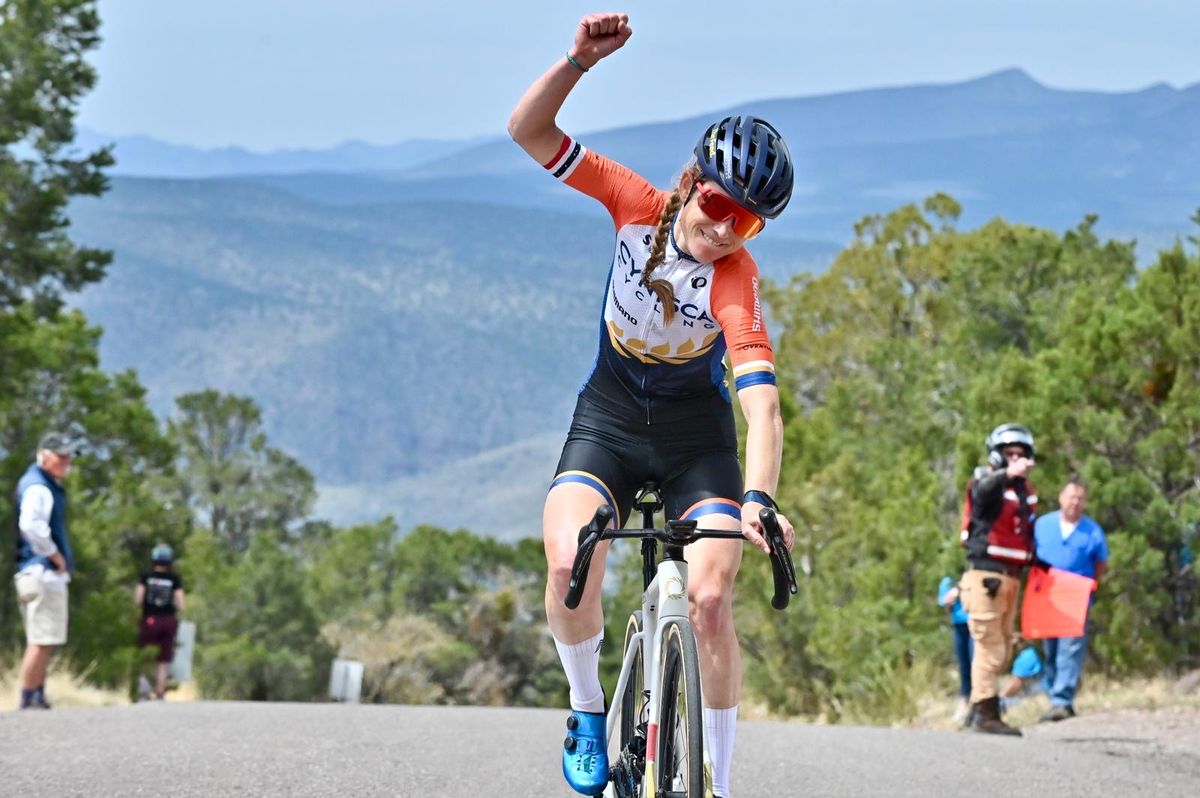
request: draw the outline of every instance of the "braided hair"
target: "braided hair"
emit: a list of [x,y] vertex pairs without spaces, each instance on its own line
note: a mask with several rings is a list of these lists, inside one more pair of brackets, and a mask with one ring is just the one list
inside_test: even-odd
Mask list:
[[[643,268],[641,280],[642,285],[654,292],[662,305],[665,325],[670,325],[675,314],[675,299],[673,287],[669,281],[661,279],[652,279],[652,273],[664,260],[670,231],[676,215],[690,194],[690,188],[687,194],[683,193],[677,180],[676,187],[670,196],[660,216],[653,239],[650,254]],[[692,188],[699,173],[694,161],[685,168],[684,173],[693,176]]]

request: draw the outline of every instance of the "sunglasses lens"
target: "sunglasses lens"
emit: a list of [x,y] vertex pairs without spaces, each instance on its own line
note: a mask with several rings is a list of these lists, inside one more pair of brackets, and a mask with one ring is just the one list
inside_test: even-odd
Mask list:
[[698,208],[714,221],[719,222],[731,220],[734,232],[739,236],[746,239],[752,238],[762,230],[764,222],[760,217],[745,209],[729,198],[700,186],[698,197]]
[[736,222],[734,227],[735,233],[745,239],[750,239],[756,236],[763,228],[765,224],[761,218],[751,215],[751,218],[740,224]]

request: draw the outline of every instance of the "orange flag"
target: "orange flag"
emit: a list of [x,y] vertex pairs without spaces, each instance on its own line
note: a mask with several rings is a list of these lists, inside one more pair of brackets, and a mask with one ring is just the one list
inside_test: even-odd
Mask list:
[[1021,618],[1022,636],[1028,639],[1036,639],[1083,636],[1090,597],[1097,583],[1093,579],[1056,568],[1044,569],[1035,567],[1030,570],[1024,593]]

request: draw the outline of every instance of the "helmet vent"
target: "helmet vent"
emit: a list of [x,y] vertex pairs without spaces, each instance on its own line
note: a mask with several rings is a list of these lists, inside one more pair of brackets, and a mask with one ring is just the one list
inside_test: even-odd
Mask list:
[[710,126],[695,148],[697,164],[702,174],[748,209],[769,219],[774,219],[783,211],[791,197],[793,185],[793,167],[788,149],[776,129],[764,121],[751,116],[736,116],[723,119]]

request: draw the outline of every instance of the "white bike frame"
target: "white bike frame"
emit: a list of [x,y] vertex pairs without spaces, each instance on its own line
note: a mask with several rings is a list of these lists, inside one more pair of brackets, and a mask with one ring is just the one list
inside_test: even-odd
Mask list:
[[[660,659],[663,627],[671,620],[689,620],[689,604],[687,590],[688,565],[686,561],[663,559],[658,562],[656,575],[642,595],[642,629],[634,637],[635,645],[641,647],[643,670],[643,687],[649,694],[646,709],[648,719],[644,775],[642,781],[642,798],[654,798],[656,793],[658,712],[661,699],[658,686],[661,667]],[[620,704],[631,675],[636,646],[630,645],[624,656],[614,696],[614,700],[606,719],[609,750],[621,709]],[[705,794],[711,798],[712,766],[707,740],[703,740],[702,754],[705,777]],[[606,797],[614,794],[611,782],[605,790]]]

